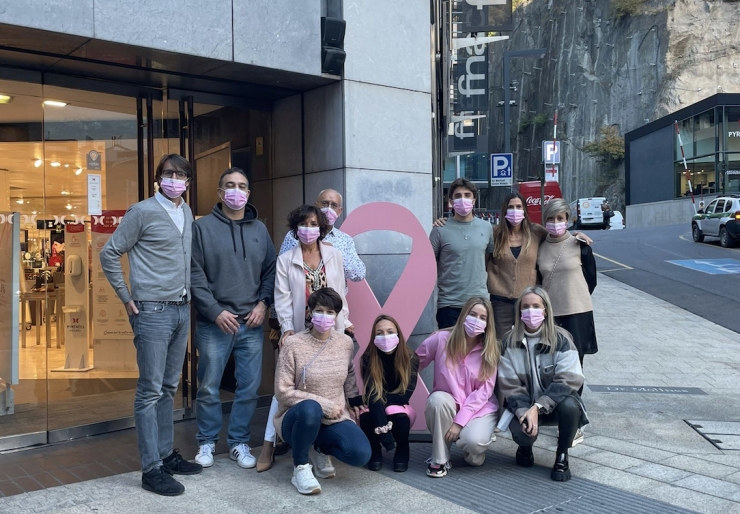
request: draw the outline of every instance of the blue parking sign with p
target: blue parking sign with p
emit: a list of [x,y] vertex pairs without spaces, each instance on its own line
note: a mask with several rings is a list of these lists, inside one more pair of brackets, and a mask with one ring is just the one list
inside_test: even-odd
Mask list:
[[490,186],[511,186],[513,177],[513,154],[509,153],[502,153],[500,154],[491,154],[491,167]]

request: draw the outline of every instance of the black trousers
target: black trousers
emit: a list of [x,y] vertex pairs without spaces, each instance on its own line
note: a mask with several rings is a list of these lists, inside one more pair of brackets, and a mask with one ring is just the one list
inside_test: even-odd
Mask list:
[[[393,425],[391,432],[396,443],[396,448],[393,461],[395,463],[408,463],[410,455],[409,441],[410,425],[410,420],[406,414],[394,414],[387,416],[388,421],[392,421]],[[382,450],[379,435],[373,432],[377,426],[369,412],[365,413],[360,416],[360,426],[370,443],[372,453],[369,461],[378,461],[382,460]]]
[[[540,415],[538,422],[539,426],[558,426],[559,432],[557,451],[564,454],[570,448],[578,428],[581,417],[581,409],[580,404],[574,395],[570,395],[561,401],[552,412],[546,415]],[[520,446],[532,446],[537,439],[537,436],[532,437],[524,432],[519,420],[515,417],[511,422],[509,426],[513,440]]]
[[450,328],[454,326],[462,311],[462,308],[450,307],[442,307],[437,310],[436,314],[436,318],[438,329]]

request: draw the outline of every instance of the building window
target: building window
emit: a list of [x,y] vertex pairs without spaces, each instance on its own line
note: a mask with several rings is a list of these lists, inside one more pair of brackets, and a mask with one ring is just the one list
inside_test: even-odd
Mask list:
[[714,109],[703,112],[695,117],[694,126],[694,156],[712,154],[716,152],[715,143],[716,138],[715,129],[715,114]]
[[725,129],[722,134],[725,142],[724,147],[728,152],[740,152],[740,106],[725,107]]
[[740,193],[740,154],[736,153],[737,154],[726,154],[726,170],[724,173],[724,193]]

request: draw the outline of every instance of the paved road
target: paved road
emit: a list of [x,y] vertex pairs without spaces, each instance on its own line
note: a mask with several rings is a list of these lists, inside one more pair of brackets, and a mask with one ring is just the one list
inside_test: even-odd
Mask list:
[[589,231],[588,235],[593,238],[598,270],[613,278],[687,310],[740,334],[740,274],[712,275],[666,262],[673,260],[704,259],[735,259],[740,268],[740,248],[724,249],[715,238],[707,238],[705,243],[694,243],[691,236],[689,223],[679,225],[641,229],[630,229],[618,231]]

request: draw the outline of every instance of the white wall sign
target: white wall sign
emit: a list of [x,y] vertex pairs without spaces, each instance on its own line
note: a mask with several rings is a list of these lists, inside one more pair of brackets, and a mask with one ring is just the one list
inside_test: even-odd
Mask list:
[[102,212],[102,193],[101,174],[87,174],[88,185],[88,215],[100,215]]

